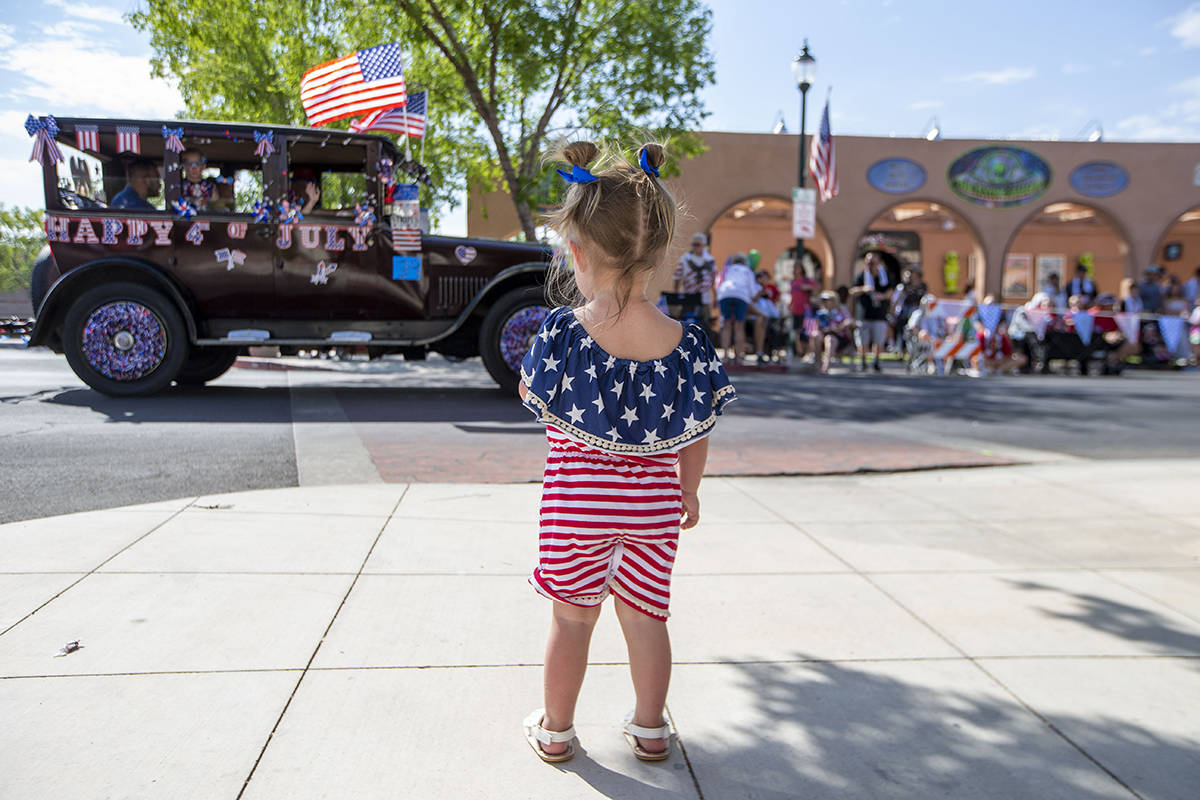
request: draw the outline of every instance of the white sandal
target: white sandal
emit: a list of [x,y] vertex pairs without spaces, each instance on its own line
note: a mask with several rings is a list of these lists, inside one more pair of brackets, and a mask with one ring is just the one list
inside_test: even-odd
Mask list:
[[[632,722],[635,712],[631,710],[625,717],[623,728],[623,734],[632,751],[637,758],[644,761],[659,761],[666,760],[670,754],[670,739],[671,731],[669,723],[664,722],[662,726],[654,728],[650,728],[637,725]],[[648,751],[637,742],[637,737],[648,739],[659,739],[666,740],[667,746],[663,751],[659,752]]]
[[[564,731],[551,731],[543,728],[541,723],[544,719],[544,709],[537,709],[529,714],[523,724],[527,741],[540,758],[545,762],[554,763],[562,762],[572,759],[575,753],[574,739],[576,735],[573,725]],[[563,743],[568,742],[567,748],[563,753],[554,754],[548,753],[540,746],[544,744]]]

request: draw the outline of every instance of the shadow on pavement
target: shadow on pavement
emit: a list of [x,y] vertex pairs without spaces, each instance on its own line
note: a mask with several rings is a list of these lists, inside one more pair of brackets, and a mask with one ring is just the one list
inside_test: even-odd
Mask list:
[[[745,697],[752,708],[749,723],[732,723],[719,737],[685,737],[684,742],[705,797],[789,800],[796,798],[837,798],[841,800],[964,798],[1089,800],[1132,796],[1120,784],[1061,740],[1044,723],[1006,695],[960,691],[910,683],[885,674],[829,661],[798,664],[735,664],[738,699]],[[1102,716],[1055,715],[1052,724],[1104,764],[1106,755],[1119,754],[1121,767],[1105,763],[1122,780],[1135,781],[1142,796],[1183,798],[1198,778],[1195,743],[1166,736],[1124,720]],[[720,720],[728,711],[714,700],[710,712]],[[611,791],[611,784],[595,782],[598,791]],[[1137,775],[1120,776],[1132,764]],[[747,709],[738,709],[738,719],[747,719]]]

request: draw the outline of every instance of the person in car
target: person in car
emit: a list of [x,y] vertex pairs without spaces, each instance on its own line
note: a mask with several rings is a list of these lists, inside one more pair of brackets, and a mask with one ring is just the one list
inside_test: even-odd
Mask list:
[[181,198],[188,202],[198,211],[224,211],[230,206],[232,199],[232,185],[224,180],[220,180],[203,174],[207,164],[207,158],[198,149],[190,148],[180,153],[180,166],[183,177],[181,184]]
[[110,207],[137,210],[157,210],[146,198],[159,196],[161,192],[161,182],[157,166],[149,159],[139,159],[132,162],[127,169],[127,185],[111,200]]
[[321,192],[316,179],[316,175],[313,169],[306,167],[295,167],[292,172],[290,185],[287,197],[288,202],[292,207],[301,203],[301,213],[307,215],[315,208],[321,197]]

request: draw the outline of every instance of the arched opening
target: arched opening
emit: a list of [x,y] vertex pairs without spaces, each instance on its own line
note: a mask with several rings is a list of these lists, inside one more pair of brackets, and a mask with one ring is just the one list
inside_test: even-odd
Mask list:
[[928,291],[939,296],[960,297],[971,283],[982,285],[985,266],[984,252],[979,236],[961,214],[942,203],[923,200],[909,200],[888,207],[872,220],[858,240],[855,263],[848,280],[860,273],[864,267],[863,256],[870,249],[882,251],[892,279],[898,282],[905,267],[918,269]]
[[1017,229],[1006,248],[1002,274],[1000,302],[1017,303],[1026,301],[1036,292],[1051,284],[1053,274],[1058,276],[1059,293],[1065,292],[1069,283],[1076,275],[1076,264],[1085,265],[1098,293],[1116,292],[1127,271],[1129,248],[1126,237],[1111,216],[1096,207],[1068,201],[1052,202],[1038,210]]
[[[773,266],[776,280],[782,287],[791,280],[795,255],[795,238],[792,231],[792,203],[790,199],[774,196],[756,196],[741,200],[731,205],[719,214],[709,227],[710,249],[718,266],[723,265],[727,258],[738,252],[746,253],[756,249],[761,255],[759,263],[765,266]],[[815,237],[805,240],[806,264],[812,278],[826,286],[833,273],[833,256],[828,237],[818,220]]]
[[1153,263],[1161,266],[1168,275],[1175,275],[1182,284],[1197,276],[1197,271],[1200,267],[1200,205],[1177,216],[1157,242],[1153,257]]

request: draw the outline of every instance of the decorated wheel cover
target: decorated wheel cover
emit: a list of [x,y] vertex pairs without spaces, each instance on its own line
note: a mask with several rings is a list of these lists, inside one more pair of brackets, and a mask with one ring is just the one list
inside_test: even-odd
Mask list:
[[162,363],[167,351],[167,334],[164,324],[150,308],[132,301],[119,301],[100,306],[93,311],[84,324],[81,336],[82,352],[88,363],[98,374],[115,381],[133,381],[149,375]]
[[523,360],[530,349],[534,337],[540,329],[550,309],[542,304],[521,308],[505,320],[500,330],[500,353],[506,364],[516,373],[520,368]]

